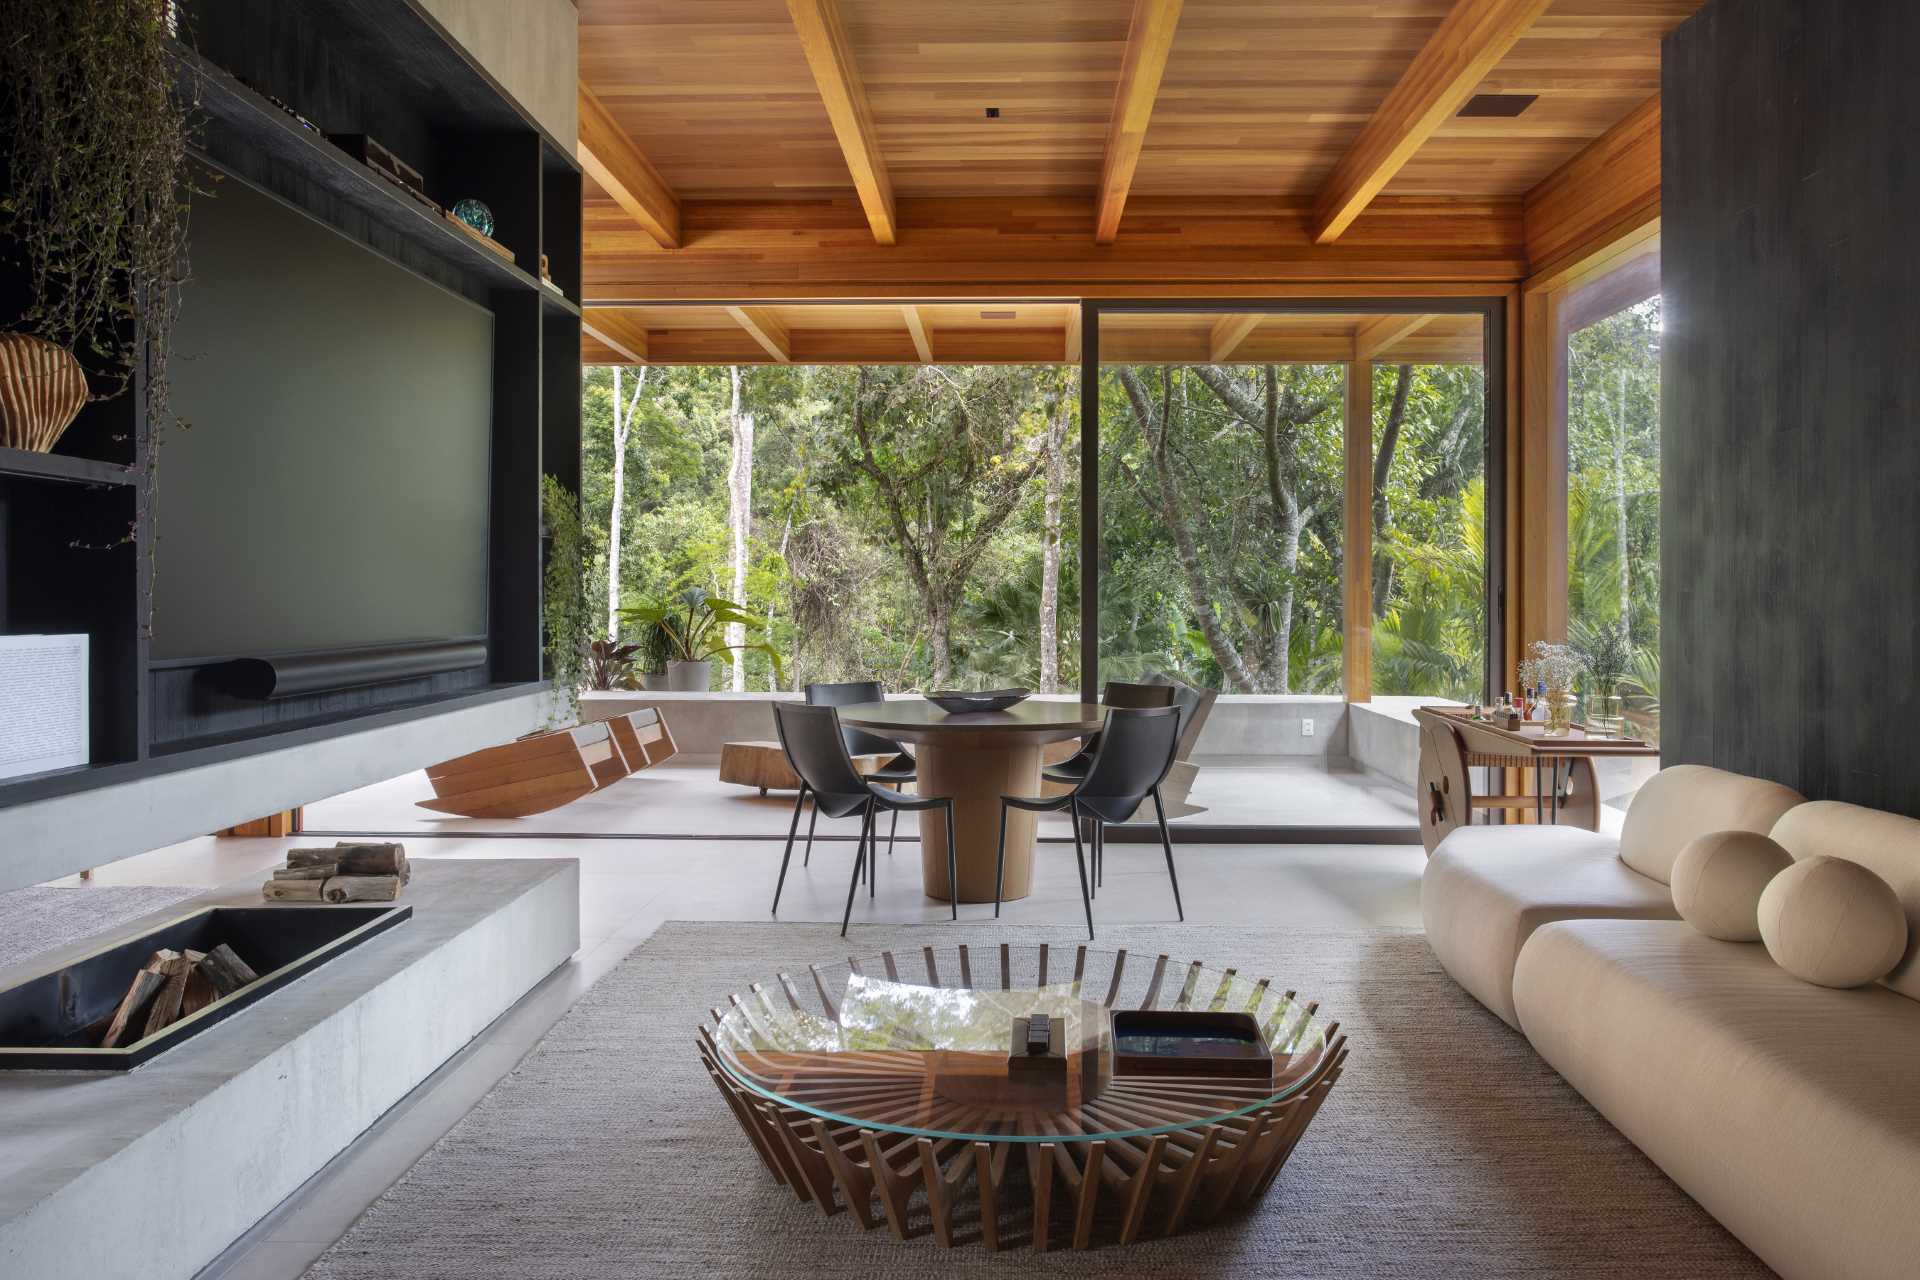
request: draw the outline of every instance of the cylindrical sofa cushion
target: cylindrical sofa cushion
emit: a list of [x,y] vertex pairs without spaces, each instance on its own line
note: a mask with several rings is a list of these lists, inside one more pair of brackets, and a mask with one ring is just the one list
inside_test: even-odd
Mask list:
[[1674,905],[1683,919],[1707,936],[1725,941],[1752,942],[1761,940],[1758,913],[1760,898],[1770,880],[1794,864],[1792,855],[1766,835],[1744,831],[1721,831],[1696,837],[1683,848],[1673,866],[1671,888]]
[[1673,865],[1681,850],[1695,837],[1715,831],[1770,831],[1782,815],[1803,802],[1799,793],[1780,784],[1699,765],[1677,765],[1661,770],[1634,795],[1623,824],[1619,845],[1621,860],[1634,870],[1663,884],[1671,884]]
[[1888,987],[1912,999],[1920,1000],[1920,821],[1884,811],[1833,801],[1817,801],[1804,804],[1783,815],[1773,828],[1772,837],[1799,860],[1822,854],[1862,864],[1892,888],[1901,901],[1908,925],[1908,949],[1900,964],[1883,980]]
[[1768,953],[1781,968],[1806,982],[1833,988],[1855,988],[1885,977],[1903,957],[1908,946],[1907,920],[1894,890],[1865,866],[1843,859],[1817,855],[1801,860],[1772,879],[1759,899],[1759,929]]

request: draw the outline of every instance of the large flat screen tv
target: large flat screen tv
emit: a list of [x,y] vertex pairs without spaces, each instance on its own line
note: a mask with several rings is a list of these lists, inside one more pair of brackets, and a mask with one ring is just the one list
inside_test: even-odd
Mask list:
[[235,179],[192,201],[189,270],[170,368],[175,407],[184,425],[166,431],[159,467],[153,656],[156,661],[223,658],[476,637],[486,631],[489,457],[492,422],[493,317],[486,309],[430,283]]

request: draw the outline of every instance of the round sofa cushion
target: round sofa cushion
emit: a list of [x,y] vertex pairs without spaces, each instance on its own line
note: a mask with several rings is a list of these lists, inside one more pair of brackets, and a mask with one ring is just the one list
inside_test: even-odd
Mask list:
[[1842,858],[1815,856],[1802,859],[1773,878],[1761,895],[1758,910],[1760,934],[1769,954],[1780,967],[1804,981],[1825,987],[1848,988],[1860,986],[1885,976],[1901,961],[1907,944],[1908,924],[1895,890],[1864,866]]
[[1763,891],[1775,877],[1793,865],[1792,855],[1766,835],[1748,831],[1714,831],[1694,838],[1683,847],[1672,866],[1671,889],[1673,903],[1682,918],[1707,937],[1736,942],[1760,941],[1759,906]]

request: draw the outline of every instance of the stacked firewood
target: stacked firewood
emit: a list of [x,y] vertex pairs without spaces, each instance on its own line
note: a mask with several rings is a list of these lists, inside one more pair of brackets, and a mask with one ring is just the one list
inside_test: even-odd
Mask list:
[[101,1042],[101,1048],[123,1047],[153,1035],[173,1023],[258,980],[258,975],[224,942],[208,951],[160,949],[153,953],[147,964],[138,971],[109,1023]]
[[401,843],[340,842],[336,846],[288,850],[286,866],[273,870],[272,878],[263,885],[263,896],[270,901],[340,903],[394,901],[411,877],[410,865]]

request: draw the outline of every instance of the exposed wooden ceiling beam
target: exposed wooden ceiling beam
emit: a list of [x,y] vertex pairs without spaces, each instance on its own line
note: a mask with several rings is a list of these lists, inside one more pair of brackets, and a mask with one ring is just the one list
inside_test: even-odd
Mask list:
[[1551,0],[1458,0],[1323,184],[1312,217],[1313,239],[1321,245],[1335,241],[1443,122],[1452,117],[1549,4]]
[[637,365],[648,364],[648,336],[644,327],[629,321],[623,313],[608,309],[597,310],[589,308],[583,312],[581,327],[584,334]]
[[778,363],[791,363],[791,333],[770,309],[727,306],[727,313]]
[[1263,318],[1259,313],[1224,315],[1213,324],[1209,341],[1209,360],[1213,363],[1225,362],[1255,330]]
[[895,244],[897,227],[893,192],[879,148],[863,85],[834,0],[787,0],[789,11],[876,241],[884,245]]
[[1432,314],[1392,314],[1378,317],[1360,324],[1356,327],[1354,339],[1354,360],[1359,361],[1370,361],[1400,341],[1416,332],[1435,318]]
[[1099,191],[1095,241],[1103,244],[1115,241],[1183,6],[1183,0],[1136,0],[1107,136]]
[[585,83],[578,84],[578,135],[575,155],[583,170],[615,200],[661,247],[680,248],[681,217],[678,197]]
[[1070,303],[1068,307],[1064,336],[1063,353],[1063,361],[1070,363],[1077,363],[1081,360],[1083,309],[1079,303]]
[[916,351],[922,363],[931,363],[933,358],[928,334],[922,317],[917,306],[909,304],[901,307],[902,314]]

